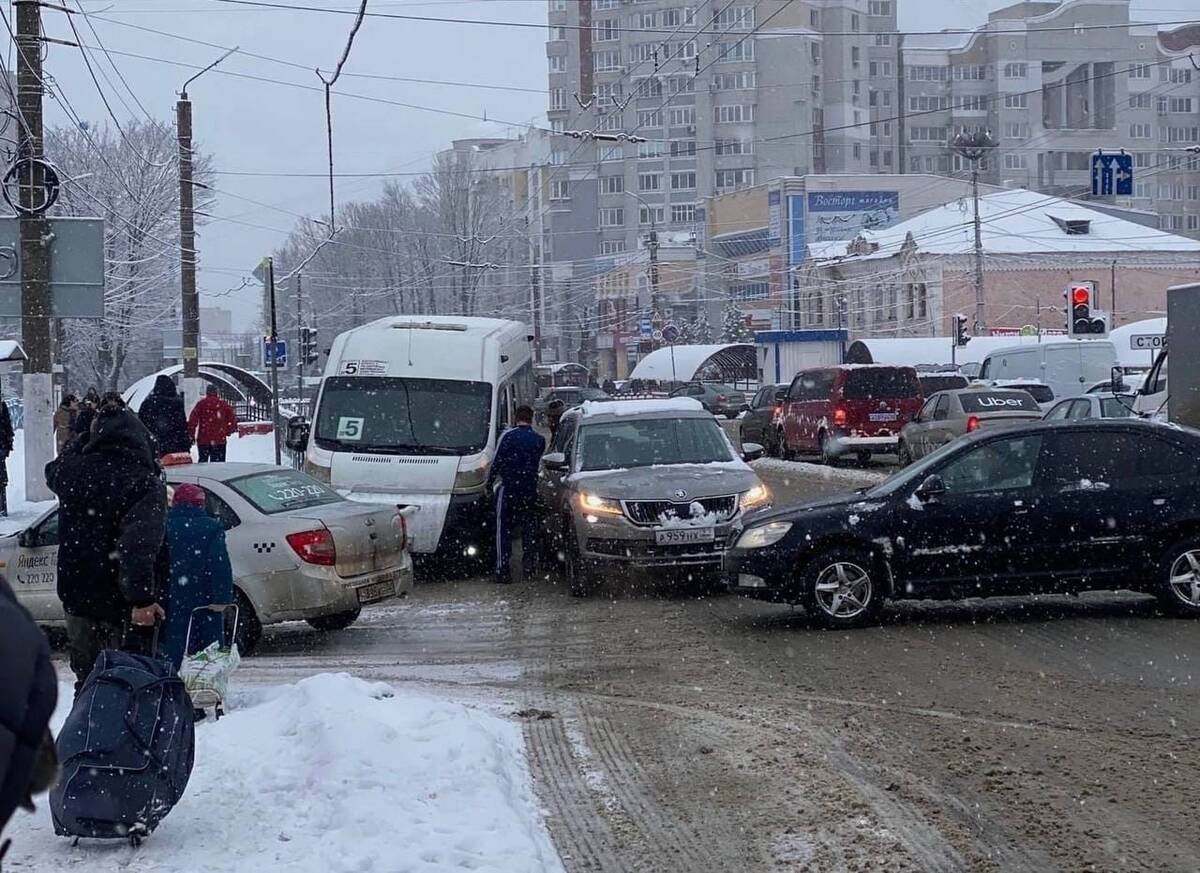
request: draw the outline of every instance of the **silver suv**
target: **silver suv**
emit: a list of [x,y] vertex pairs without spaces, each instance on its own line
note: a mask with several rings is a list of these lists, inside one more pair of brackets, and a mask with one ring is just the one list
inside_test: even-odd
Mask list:
[[547,542],[557,544],[572,595],[583,596],[595,589],[602,568],[684,568],[691,572],[719,572],[724,551],[739,530],[743,513],[771,505],[767,489],[746,462],[762,455],[761,445],[745,443],[741,458],[715,419],[699,403],[688,398],[587,403],[565,414],[547,454],[543,456],[539,482],[539,500]]

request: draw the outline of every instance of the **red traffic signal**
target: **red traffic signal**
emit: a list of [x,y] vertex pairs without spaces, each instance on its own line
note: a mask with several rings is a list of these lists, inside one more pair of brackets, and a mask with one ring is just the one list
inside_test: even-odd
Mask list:
[[1074,286],[1071,291],[1072,304],[1075,306],[1089,306],[1091,290],[1085,286]]

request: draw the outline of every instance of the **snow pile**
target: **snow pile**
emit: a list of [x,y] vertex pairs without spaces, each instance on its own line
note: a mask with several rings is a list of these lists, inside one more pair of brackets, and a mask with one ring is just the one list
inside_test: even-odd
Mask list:
[[[266,434],[253,434],[229,439],[227,446],[227,461],[263,463],[274,464],[274,436],[270,433]],[[285,451],[282,456],[283,466],[289,466],[288,456]]]
[[55,502],[30,502],[26,500],[25,476],[24,471],[25,458],[24,451],[24,429],[16,429],[14,436],[14,447],[7,459],[7,467],[9,482],[7,493],[9,511],[7,518],[0,519],[0,535],[11,534],[24,529],[45,511],[53,506]]
[[704,506],[699,501],[693,501],[688,508],[689,516],[682,516],[674,509],[667,510],[659,519],[658,526],[662,529],[680,529],[714,527],[720,519],[718,513],[706,511]]
[[689,397],[675,397],[673,398],[597,401],[586,401],[580,405],[582,416],[608,415],[660,414],[668,417],[671,413],[703,411],[703,405],[698,401]]
[[[196,764],[185,798],[136,852],[125,844],[82,841],[78,847],[54,835],[44,798],[34,816],[19,813],[6,833],[14,842],[7,860],[14,869],[53,873],[84,870],[95,873],[129,869],[167,873],[232,873],[284,870],[300,873],[382,873],[386,871],[559,871],[563,870],[540,819],[524,760],[519,726],[455,703],[394,691],[386,684],[361,681],[345,674],[319,674],[298,683],[262,691],[257,702],[218,721],[198,724]],[[59,699],[70,702],[70,688],[64,685]]]
[[750,466],[759,471],[763,470],[823,478],[827,480],[839,480],[872,485],[880,483],[889,477],[890,472],[865,469],[845,468],[795,461],[786,461],[775,458],[764,458],[753,462]]

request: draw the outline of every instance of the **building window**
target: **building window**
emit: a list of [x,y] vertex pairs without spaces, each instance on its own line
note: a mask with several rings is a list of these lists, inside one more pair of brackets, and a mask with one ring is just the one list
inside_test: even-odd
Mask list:
[[552,7],[553,11],[559,12],[566,11],[567,7],[567,0],[553,0]]
[[928,295],[926,282],[917,284],[917,317],[922,318],[927,317],[928,311]]
[[696,209],[695,204],[675,204],[671,206],[671,221],[676,224],[687,223],[694,223],[696,219]]
[[857,160],[861,159],[861,144],[856,142],[852,146],[852,154],[853,158]]
[[752,154],[752,140],[725,139],[723,140],[716,140],[714,144],[714,151],[717,156],[744,155]]
[[1028,63],[1019,62],[1011,62],[1004,65],[1004,78],[1009,79],[1024,79],[1028,77]]
[[686,172],[671,173],[671,186],[672,190],[686,190],[695,189],[697,184],[697,176],[695,171],[690,171]]
[[695,86],[694,79],[689,76],[673,76],[668,79],[668,87],[669,93],[673,95],[681,93],[693,93]]
[[1142,93],[1131,94],[1129,98],[1129,109],[1152,109],[1152,95],[1146,91]]
[[600,254],[616,254],[623,253],[626,249],[625,240],[605,240],[601,242]]
[[664,206],[659,206],[649,207],[642,204],[639,208],[639,221],[641,225],[662,224],[664,217]]
[[891,34],[885,33],[875,34],[874,45],[885,47],[891,45]]
[[670,155],[673,157],[694,157],[696,154],[696,144],[695,140],[679,140],[673,139],[670,144]]
[[819,42],[813,41],[815,42],[810,43],[810,52],[811,60],[815,63],[819,63],[821,59],[821,46]]
[[620,227],[624,225],[624,210],[621,206],[611,208],[603,208],[599,210],[599,227]]
[[619,146],[601,146],[598,151],[598,161],[602,162],[615,161],[620,161],[624,159],[623,147]]
[[549,72],[556,73],[565,72],[566,68],[565,57],[558,55],[553,55],[548,57],[549,68]]
[[715,174],[715,186],[718,191],[729,191],[752,186],[754,182],[754,169],[745,169],[717,170]]
[[656,109],[654,110],[642,110],[638,112],[638,128],[658,128],[662,127],[662,115],[661,110]]
[[753,29],[755,20],[754,7],[750,6],[729,7],[725,6],[713,15],[712,21],[714,29],[727,31],[738,30],[748,30]]
[[858,66],[860,62],[860,48],[857,46],[851,46],[851,62],[853,66]]
[[670,9],[662,11],[662,23],[665,28],[672,28],[679,27],[683,25],[690,25],[694,23],[694,13],[692,9],[688,8],[682,9]]
[[989,98],[983,95],[969,95],[959,99],[956,103],[955,107],[957,111],[966,112],[987,112],[989,108]]
[[810,27],[814,29],[819,29],[819,11],[814,9],[815,10],[810,10]]
[[550,90],[550,100],[549,107],[550,111],[563,110],[567,108],[567,99],[566,90],[562,88],[554,88]]
[[567,38],[567,31],[565,27],[557,26],[551,26],[549,29],[549,41],[565,41]]
[[1027,156],[1025,154],[1013,153],[1007,153],[1004,157],[1005,170],[1024,170],[1028,168]]
[[943,126],[917,126],[909,128],[909,138],[910,142],[942,142],[946,141],[947,135],[947,128]]
[[602,51],[593,52],[593,69],[598,72],[618,70],[621,67],[620,50],[606,50]]
[[1141,123],[1130,124],[1130,138],[1137,139],[1151,139],[1153,134],[1152,125]]
[[850,18],[850,27],[851,31],[856,32],[860,31],[860,19],[857,13],[851,13]]
[[719,105],[714,107],[714,123],[728,123],[749,122],[754,120],[754,104],[734,104],[732,105]]
[[657,173],[641,173],[638,177],[638,185],[639,191],[658,191],[661,187],[661,174]]
[[1004,137],[1010,139],[1027,139],[1030,135],[1030,125],[1026,123],[1014,123],[1010,122],[1005,124],[1004,129]]
[[883,163],[885,167],[891,167],[893,163],[893,156],[891,151],[883,151]]
[[957,81],[982,81],[987,79],[988,66],[984,65],[957,65],[952,68],[953,72],[953,79]]
[[637,19],[637,24],[640,29],[652,29],[657,27],[657,12],[641,12]]
[[662,158],[665,153],[665,145],[660,141],[651,141],[638,144],[638,158],[641,160],[649,160]]
[[598,42],[615,41],[620,39],[620,32],[619,19],[614,17],[596,20],[593,24],[593,41]]
[[872,149],[869,153],[869,165],[872,167],[879,167],[879,150]]
[[1134,63],[1129,68],[1129,79],[1145,79],[1147,80],[1151,78],[1151,65],[1142,63]]
[[553,201],[564,201],[570,199],[570,184],[569,180],[552,180],[550,187],[550,199]]
[[592,0],[592,9],[598,11],[618,8],[618,0]]
[[1004,107],[1007,109],[1028,109],[1028,95],[1024,93],[1017,94],[1006,94],[1004,100]]
[[1200,230],[1200,215],[1191,214],[1187,216],[1187,230],[1192,231]]
[[737,62],[754,60],[754,41],[743,38],[733,42],[721,42],[717,44],[717,52],[716,57],[719,62]]
[[944,66],[915,65],[908,68],[909,73],[908,77],[910,81],[948,81],[948,68]]
[[949,98],[944,96],[914,96],[909,98],[909,112],[929,112],[947,110],[949,107]]
[[624,176],[619,174],[600,176],[600,194],[618,194],[624,192]]
[[553,165],[562,165],[566,163],[568,153],[564,150],[560,149],[555,149],[551,151],[550,162]]
[[732,73],[718,73],[713,76],[713,86],[715,90],[721,91],[754,89],[756,85],[756,75],[754,71],[749,70]]
[[683,106],[669,109],[669,123],[671,127],[690,126],[695,125],[696,119],[694,106]]
[[868,8],[870,16],[889,16],[891,13],[891,0],[870,0]]

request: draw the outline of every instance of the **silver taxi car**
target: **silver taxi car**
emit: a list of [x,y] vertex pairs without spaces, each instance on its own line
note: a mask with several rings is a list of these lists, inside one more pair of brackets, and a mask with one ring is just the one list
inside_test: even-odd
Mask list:
[[746,443],[740,458],[719,424],[697,401],[687,398],[586,403],[564,415],[550,449],[543,457],[538,486],[545,542],[558,544],[571,594],[585,596],[597,586],[603,569],[679,568],[690,573],[719,572],[723,555],[747,511],[770,506],[770,493],[746,462],[762,456],[762,445]]
[[[363,606],[410,593],[413,582],[412,561],[407,549],[405,520],[396,506],[351,502],[302,472],[270,464],[228,463],[167,467],[167,485],[198,484],[207,494],[207,511],[225,527],[239,611],[236,638],[243,655],[253,650],[266,624],[302,619],[318,630],[341,630],[356,621]],[[64,617],[57,593],[58,509],[54,506],[23,530],[0,538],[0,568],[15,589],[18,598],[42,625],[63,625]]]

